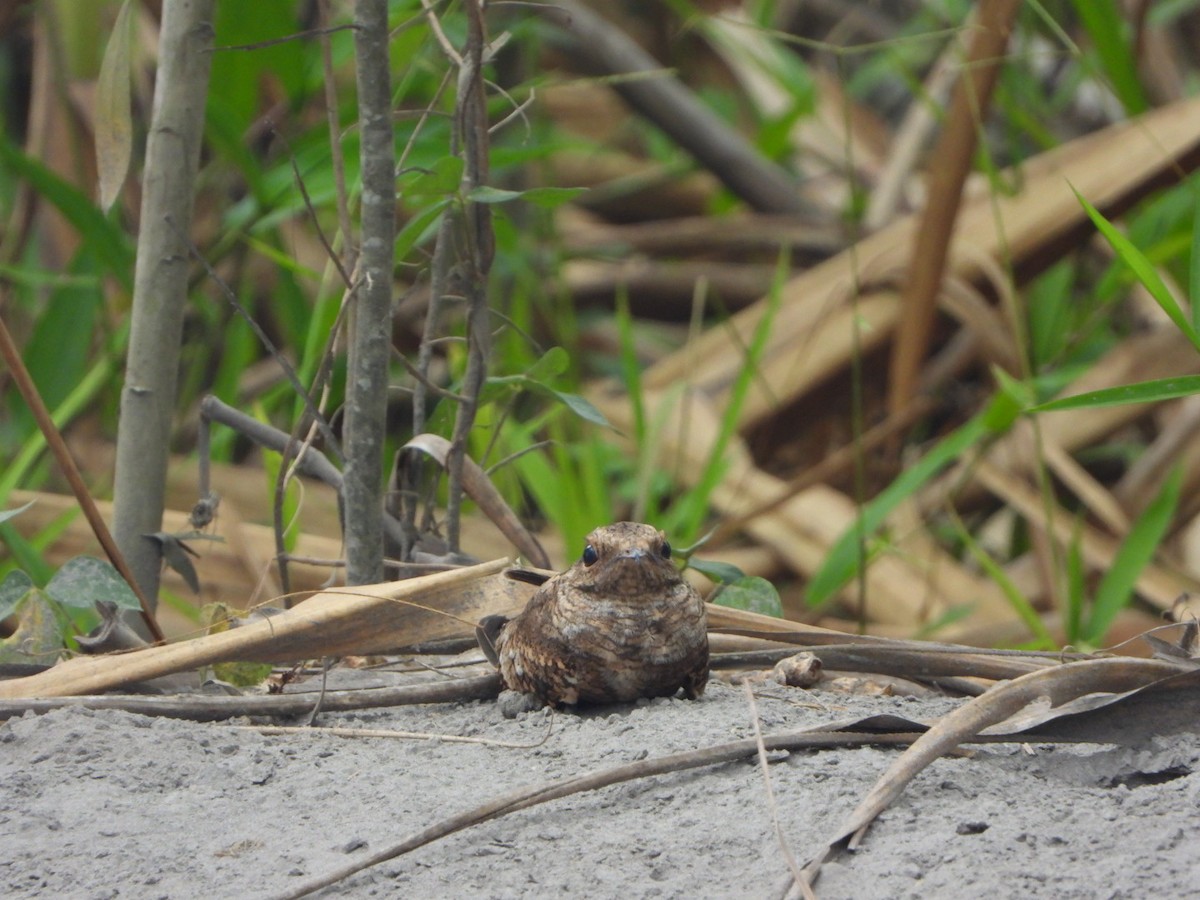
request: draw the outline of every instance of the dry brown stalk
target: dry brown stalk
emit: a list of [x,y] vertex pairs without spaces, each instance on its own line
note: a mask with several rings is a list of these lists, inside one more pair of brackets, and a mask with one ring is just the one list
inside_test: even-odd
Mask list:
[[[1008,197],[973,196],[960,211],[947,273],[976,284],[985,276],[980,260],[986,256],[1014,271],[1019,282],[1044,269],[1090,236],[1091,226],[1070,186],[1077,189],[1108,216],[1123,210],[1165,181],[1175,181],[1200,162],[1200,100],[1191,99],[1067,143],[1022,165],[1022,190]],[[855,288],[865,352],[889,337],[900,316],[900,296],[886,286],[902,268],[919,222],[910,215],[863,239],[854,248],[813,267],[786,283],[756,378],[740,411],[739,429],[748,430],[807,394],[828,375],[847,369],[854,344],[851,337]],[[690,383],[723,408],[745,363],[744,348],[769,307],[764,299],[648,369],[643,379],[646,388],[667,390],[678,383]]]
[[801,201],[797,184],[788,173],[759,154],[752,145],[700,102],[687,88],[625,34],[576,0],[559,0],[554,4],[537,5],[534,10],[563,31],[575,60],[602,73],[642,76],[618,81],[614,87],[631,106],[673,138],[684,149],[702,163],[754,209],[772,213],[803,213],[807,206]]
[[37,675],[0,682],[0,698],[51,697],[97,693],[119,686],[227,661],[256,660],[280,661],[383,652],[398,645],[434,640],[470,631],[482,616],[494,613],[516,615],[528,600],[532,588],[498,575],[510,562],[501,560],[396,582],[325,590],[292,609],[242,627],[181,642],[116,655],[73,658]]
[[20,392],[69,484],[94,534],[113,566],[125,581],[138,599],[143,621],[154,640],[161,643],[165,638],[154,616],[152,599],[147,596],[128,565],[80,474],[79,470],[21,358],[20,354],[4,321],[0,318],[0,354]]
[[981,0],[972,41],[964,62],[963,72],[952,96],[944,128],[932,154],[928,178],[929,196],[916,233],[902,303],[904,311],[895,340],[889,382],[889,409],[895,414],[912,400],[918,380],[918,372],[927,353],[936,311],[936,303],[945,271],[966,178],[972,167],[977,140],[1002,63],[1009,36],[1022,0]]

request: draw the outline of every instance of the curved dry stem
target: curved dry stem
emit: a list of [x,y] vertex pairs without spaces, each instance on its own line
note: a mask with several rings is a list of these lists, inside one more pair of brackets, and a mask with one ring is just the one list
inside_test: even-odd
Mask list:
[[[294,900],[341,881],[381,863],[391,860],[469,827],[557,799],[633,780],[729,762],[751,756],[758,752],[759,742],[754,738],[636,762],[608,769],[511,791],[478,806],[442,820],[411,836],[364,859],[304,883],[278,896],[278,900]],[[864,746],[870,744],[910,743],[914,735],[890,735],[811,731],[765,736],[761,741],[767,750]]]
[[805,868],[804,875],[810,885],[815,880],[823,863],[845,847],[853,848],[877,816],[895,800],[914,777],[933,761],[1033,704],[1047,704],[1052,709],[1084,696],[1106,693],[1115,701],[1123,694],[1187,672],[1186,668],[1174,663],[1126,658],[1084,660],[1025,675],[997,686],[943,717],[886,770],[859,805],[835,832],[828,844]]

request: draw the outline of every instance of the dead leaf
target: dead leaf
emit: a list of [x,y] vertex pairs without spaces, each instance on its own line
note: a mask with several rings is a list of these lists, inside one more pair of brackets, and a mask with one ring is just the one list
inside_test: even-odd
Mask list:
[[30,588],[18,603],[15,615],[18,619],[18,627],[12,635],[0,642],[0,662],[34,665],[51,665],[58,660],[63,650],[63,637],[62,630],[48,597],[41,589]]
[[0,698],[51,697],[95,693],[143,680],[228,661],[247,660],[290,661],[355,653],[379,653],[406,645],[472,634],[475,623],[486,614],[517,614],[526,603],[533,590],[499,575],[509,562],[504,559],[397,582],[330,589],[272,617],[238,628],[185,641],[104,657],[76,657],[37,675],[0,682]]
[[824,849],[804,869],[810,885],[815,879],[823,863],[844,848],[854,848],[874,819],[898,798],[910,781],[930,763],[992,727],[1009,722],[1021,729],[1044,724],[1059,715],[1091,710],[1120,700],[1144,688],[1184,678],[1194,682],[1199,670],[1188,670],[1169,662],[1120,657],[1083,660],[1028,674],[1000,684],[949,713],[926,732],[888,768],[848,818],[838,828]]
[[118,13],[102,62],[97,85],[95,122],[95,136],[101,207],[106,213],[115,201],[127,176],[132,153],[131,95],[132,0],[124,0]]

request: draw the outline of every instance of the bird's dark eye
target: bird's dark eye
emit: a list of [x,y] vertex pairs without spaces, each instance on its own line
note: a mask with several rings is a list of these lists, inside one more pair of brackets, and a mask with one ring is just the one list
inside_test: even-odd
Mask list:
[[594,547],[590,544],[587,544],[582,555],[582,561],[585,566],[590,566],[598,561],[598,553]]
[[665,559],[670,559],[672,554],[672,549],[670,543],[663,539],[660,549],[661,556]]

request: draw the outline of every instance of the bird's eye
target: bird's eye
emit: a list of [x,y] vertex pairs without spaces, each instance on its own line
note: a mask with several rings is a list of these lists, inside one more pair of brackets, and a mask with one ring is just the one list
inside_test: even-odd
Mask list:
[[594,547],[590,544],[587,544],[582,555],[582,561],[585,566],[590,566],[594,564],[598,561],[598,553]]
[[663,539],[660,549],[660,555],[665,559],[670,559],[672,554],[672,549],[670,543]]

